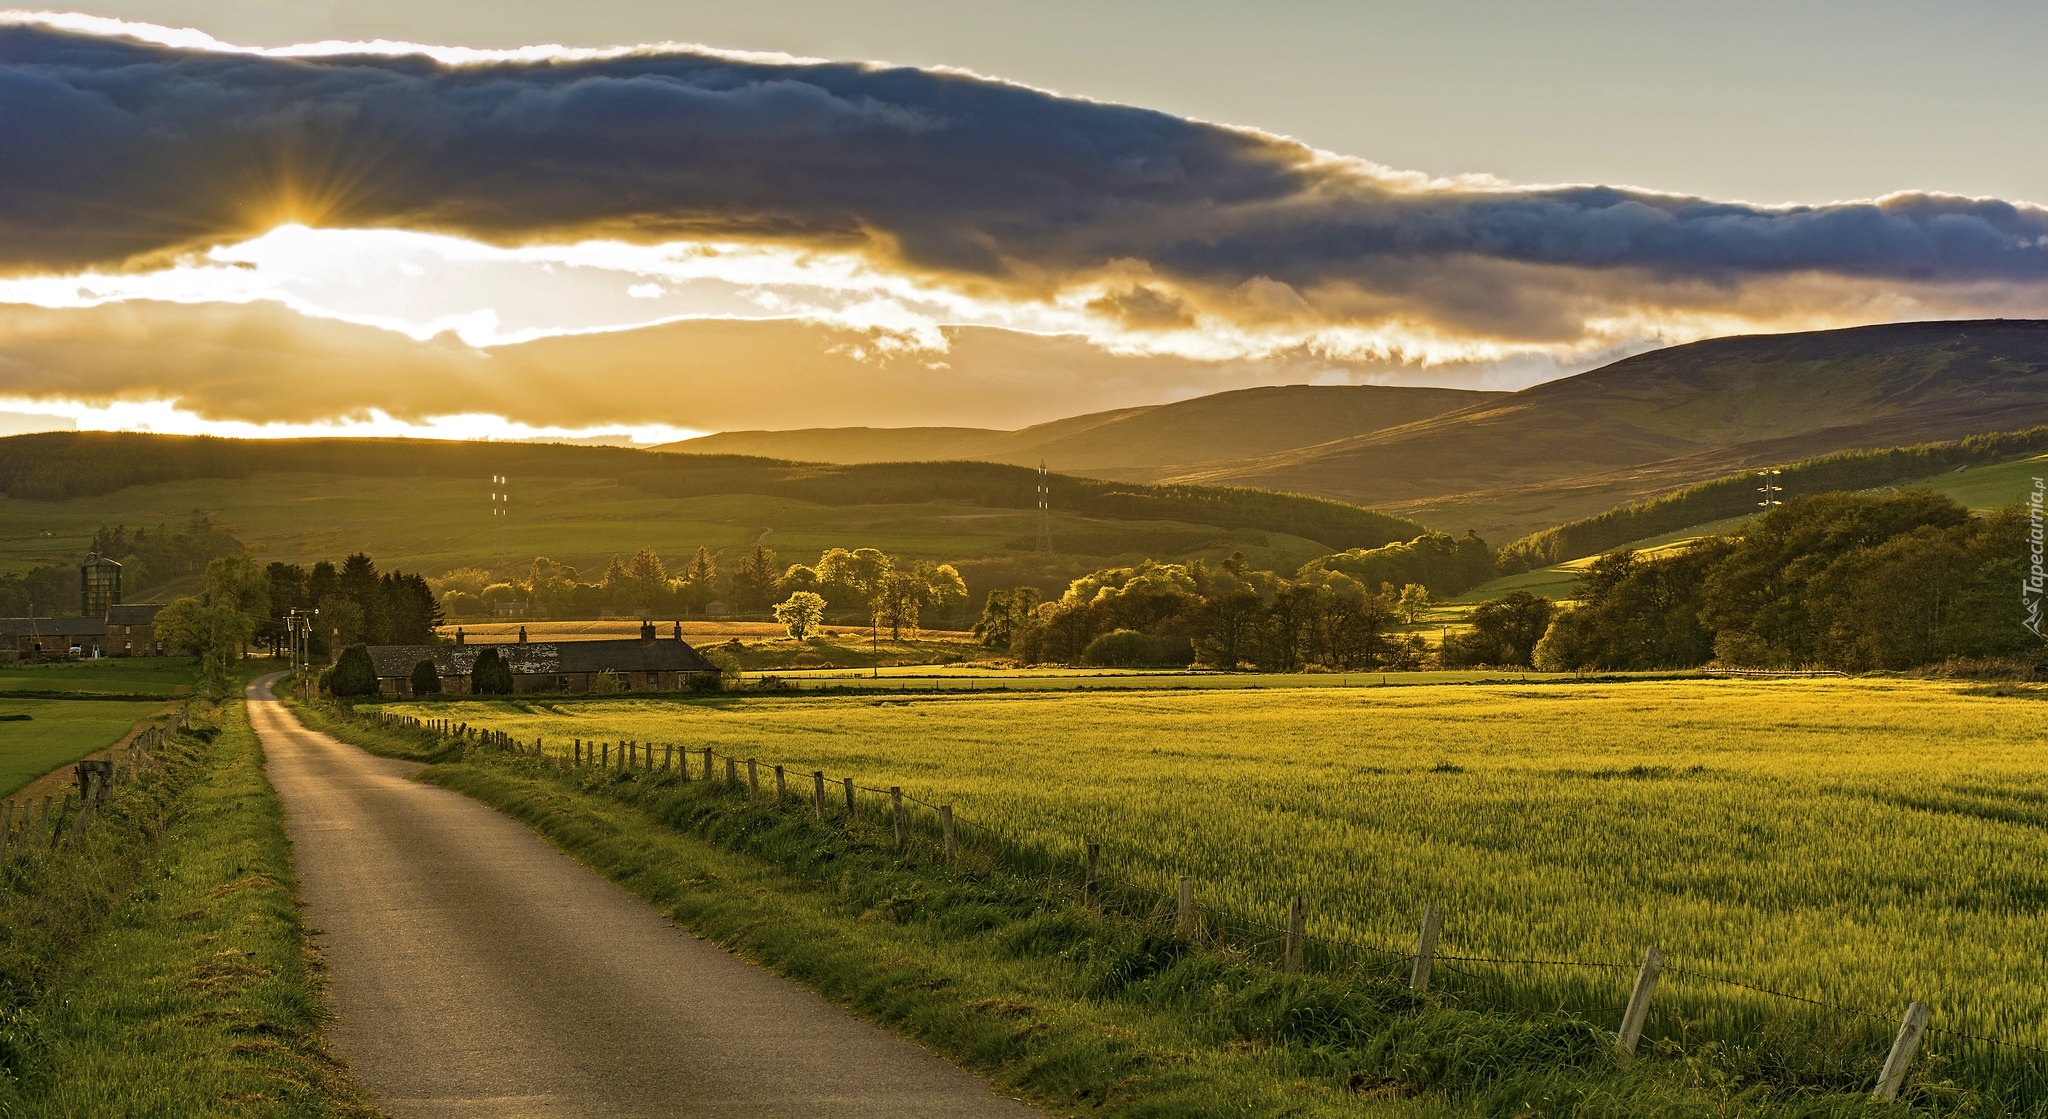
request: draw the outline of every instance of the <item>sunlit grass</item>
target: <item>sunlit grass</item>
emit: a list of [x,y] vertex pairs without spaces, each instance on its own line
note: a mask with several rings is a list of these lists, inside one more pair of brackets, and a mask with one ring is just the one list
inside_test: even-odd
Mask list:
[[1407,951],[1422,906],[1444,904],[1446,952],[1631,962],[1654,943],[1681,965],[1892,1015],[1915,997],[1935,1004],[1938,1024],[2048,1044],[2048,978],[2032,963],[2048,929],[2048,778],[2041,760],[2041,699],[1921,681],[1685,681],[1600,684],[1506,684],[1383,688],[795,697],[681,703],[657,700],[401,705],[398,709],[494,726],[565,752],[573,738],[677,744],[893,785],[1061,853],[1096,839],[1118,872],[1158,886],[1189,872],[1206,900],[1272,922],[1293,891],[1309,897],[1311,933]]

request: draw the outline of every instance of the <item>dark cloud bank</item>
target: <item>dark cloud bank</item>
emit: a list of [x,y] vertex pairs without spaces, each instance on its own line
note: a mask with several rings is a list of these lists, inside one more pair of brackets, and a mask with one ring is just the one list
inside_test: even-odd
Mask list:
[[1747,288],[1825,283],[1863,290],[1977,291],[1978,304],[2048,292],[2048,210],[2005,202],[1908,193],[1873,202],[1779,209],[1604,188],[1510,189],[1416,184],[1276,138],[945,73],[848,65],[751,62],[691,53],[640,53],[598,60],[447,66],[423,57],[282,58],[183,50],[20,25],[0,27],[0,270],[22,273],[126,265],[258,232],[287,212],[319,224],[430,229],[508,243],[600,235],[636,240],[748,237],[857,248],[893,265],[1001,294],[1041,295],[1080,275],[1125,275],[1126,294],[1097,301],[1137,325],[1184,324],[1190,311],[1335,323],[1424,322],[1500,337],[1571,340],[1589,315],[1629,305],[1733,307]]

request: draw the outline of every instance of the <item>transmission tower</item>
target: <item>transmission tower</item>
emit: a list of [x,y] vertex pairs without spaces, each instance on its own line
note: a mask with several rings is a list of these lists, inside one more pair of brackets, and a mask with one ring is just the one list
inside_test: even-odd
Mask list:
[[1046,466],[1042,459],[1040,467],[1037,490],[1037,533],[1035,551],[1048,553],[1053,550],[1051,536],[1049,508],[1049,477]]
[[492,478],[491,507],[495,544],[494,553],[501,558],[506,557],[506,525],[509,515],[509,493],[505,492],[509,485],[509,477],[494,474]]
[[1783,487],[1777,483],[1782,470],[1776,469],[1758,471],[1758,475],[1762,480],[1762,484],[1757,488],[1762,498],[1757,504],[1766,511],[1784,503],[1776,496],[1783,492]]

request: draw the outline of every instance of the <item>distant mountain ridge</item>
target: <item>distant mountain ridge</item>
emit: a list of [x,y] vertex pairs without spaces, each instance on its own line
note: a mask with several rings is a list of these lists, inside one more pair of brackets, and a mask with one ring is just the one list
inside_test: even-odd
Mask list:
[[1455,533],[1471,528],[1497,542],[1750,468],[1780,465],[1839,452],[1907,446],[2048,423],[2048,321],[1981,320],[1896,324],[1790,334],[1719,338],[1640,354],[1579,375],[1508,394],[1451,390],[1294,386],[1237,390],[1166,405],[1093,413],[1007,432],[946,428],[734,432],[671,446],[833,461],[958,458],[1031,465],[1043,458],[1053,469],[1115,480],[1251,487],[1322,496],[1383,510]]
[[956,459],[1031,465],[1044,461],[1056,469],[1115,480],[1140,481],[1195,469],[1209,462],[1226,462],[1338,440],[1493,401],[1506,393],[1440,388],[1290,385],[1239,389],[1166,404],[1090,413],[1013,430],[947,427],[874,428],[870,427],[725,432],[668,445],[658,449],[691,453],[742,454],[795,460],[846,463]]
[[1474,528],[1497,539],[1599,512],[1611,506],[1748,468],[1854,449],[1899,446],[2048,424],[2048,321],[1980,320],[1897,324],[1792,334],[1719,338],[1647,353],[1467,408],[1330,443],[1182,472],[1168,480],[1216,485],[1245,485],[1332,497],[1406,515],[1444,529]]

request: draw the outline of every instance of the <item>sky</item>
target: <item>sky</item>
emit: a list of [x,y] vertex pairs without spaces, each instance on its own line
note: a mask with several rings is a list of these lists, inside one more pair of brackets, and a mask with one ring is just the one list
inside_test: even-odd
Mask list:
[[[571,434],[611,429],[645,439],[740,427],[953,423],[1000,427],[1264,382],[1395,383],[1515,388],[1656,346],[1722,334],[1899,320],[2048,314],[2048,80],[2048,9],[2017,4],[1311,3],[687,3],[604,0],[567,5],[358,0],[111,0],[76,16],[0,19],[0,407],[62,424],[251,433]],[[323,363],[374,350],[386,372],[314,409],[253,387],[288,379],[317,345]],[[616,364],[621,403],[562,412],[544,398],[573,390],[597,352]],[[451,365],[520,369],[478,412],[450,401]],[[196,356],[177,376],[137,356],[162,347]],[[105,335],[117,312],[131,332],[116,346]],[[786,395],[798,366],[818,391]],[[394,42],[501,50],[421,52]],[[545,50],[655,44],[640,52]]]

